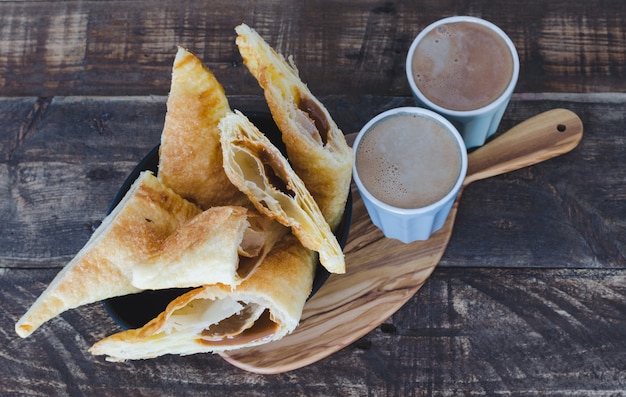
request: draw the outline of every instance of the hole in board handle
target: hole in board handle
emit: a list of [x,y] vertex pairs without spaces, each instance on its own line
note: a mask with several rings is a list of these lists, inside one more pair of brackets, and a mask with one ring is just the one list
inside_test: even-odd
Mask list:
[[557,126],[557,130],[558,132],[562,132],[566,131],[567,128],[566,125],[562,124],[558,124]]

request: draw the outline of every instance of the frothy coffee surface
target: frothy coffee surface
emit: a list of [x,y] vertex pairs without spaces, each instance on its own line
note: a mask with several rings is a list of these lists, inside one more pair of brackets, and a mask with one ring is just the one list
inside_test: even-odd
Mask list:
[[356,165],[359,177],[367,190],[378,199],[392,206],[409,209],[427,206],[441,199],[453,188],[461,169],[461,157],[459,146],[453,135],[439,122],[427,117],[406,113],[383,119],[375,124],[361,139],[356,154]]
[[450,110],[463,111],[478,109],[494,101],[505,91],[511,80],[513,73],[513,58],[505,41],[489,28],[474,22],[455,22],[439,26],[427,33],[417,46],[412,59],[412,69],[415,82],[421,92],[433,103]]

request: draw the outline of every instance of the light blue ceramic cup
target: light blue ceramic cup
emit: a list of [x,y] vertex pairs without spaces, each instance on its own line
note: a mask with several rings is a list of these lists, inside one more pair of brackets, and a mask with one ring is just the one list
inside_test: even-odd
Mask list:
[[[406,75],[415,100],[416,104],[435,111],[453,122],[461,134],[468,149],[483,145],[487,139],[495,133],[511,98],[519,75],[519,57],[513,42],[499,27],[483,19],[467,16],[456,16],[439,20],[430,25],[420,32],[413,42],[408,52],[406,63]],[[494,32],[504,40],[508,47],[513,61],[513,71],[508,85],[501,95],[492,102],[478,109],[462,111],[447,109],[429,100],[420,90],[415,80],[412,64],[415,51],[419,43],[429,32],[443,25],[456,22],[469,22],[482,25]]]
[[[427,240],[431,235],[442,227],[459,192],[466,175],[468,162],[466,149],[462,138],[452,123],[440,115],[427,109],[415,107],[404,107],[389,110],[378,115],[368,122],[359,132],[353,145],[355,157],[360,156],[358,149],[360,142],[376,123],[385,118],[409,114],[434,120],[442,125],[453,137],[455,148],[460,158],[458,174],[451,190],[435,202],[424,207],[407,209],[395,207],[384,202],[373,195],[363,184],[359,170],[357,166],[358,158],[353,167],[353,177],[368,213],[374,225],[380,229],[386,237],[396,239],[408,243],[419,240]],[[425,166],[416,162],[416,167]],[[419,134],[420,130],[416,128],[415,133]]]

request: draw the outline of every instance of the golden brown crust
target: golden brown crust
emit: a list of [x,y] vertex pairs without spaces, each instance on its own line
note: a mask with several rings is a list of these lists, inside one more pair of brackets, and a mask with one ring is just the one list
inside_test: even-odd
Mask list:
[[[202,285],[219,283],[233,287],[240,283],[257,268],[278,239],[286,233],[287,229],[275,222],[260,217],[258,213],[239,206],[218,206],[204,211],[180,227],[165,239],[152,256],[134,266],[132,274],[132,284],[139,289],[161,289],[198,287]],[[239,255],[244,240],[249,233],[254,233],[258,244],[263,244],[247,258]],[[247,269],[240,269],[245,262]]]
[[294,65],[290,65],[277,53],[252,29],[243,23],[236,28],[238,35],[236,42],[245,64],[264,90],[266,100],[274,119],[282,133],[283,140],[286,146],[290,162],[315,199],[332,229],[337,226],[343,214],[350,187],[353,158],[353,154],[342,132],[337,126],[325,107],[299,78],[298,72]]
[[321,264],[332,273],[345,273],[345,263],[342,250],[318,206],[302,181],[276,147],[239,111],[228,115],[221,120],[220,125],[225,170],[232,183],[248,196],[250,200],[260,212],[290,228],[304,246],[319,253]]
[[173,66],[171,86],[167,104],[167,111],[161,141],[158,177],[168,186],[188,200],[196,204],[202,209],[220,205],[247,205],[245,197],[230,183],[223,170],[218,127],[219,120],[231,110],[223,88],[208,68],[193,54],[181,47],[178,51]]
[[[224,286],[216,285],[197,288],[172,301],[164,312],[140,329],[128,330],[110,336],[91,346],[90,353],[97,355],[107,355],[109,361],[117,361],[152,358],[166,354],[188,355],[197,353],[216,352],[257,345],[276,340],[293,331],[299,322],[306,299],[311,291],[315,268],[315,256],[310,250],[306,249],[292,236],[288,235],[274,247],[258,270],[233,291]],[[220,337],[208,332],[209,328],[234,328],[225,326],[226,314],[234,310],[243,313],[243,308],[252,308],[255,313],[250,324],[234,327],[239,330],[233,338]]]
[[143,172],[120,203],[104,220],[81,251],[61,271],[16,325],[16,331],[21,337],[26,337],[46,321],[69,309],[108,298],[139,292],[140,290],[131,284],[133,264],[144,260],[158,250],[163,241],[180,226],[199,213],[199,209],[165,186],[151,172]]
[[[113,335],[95,344],[90,350],[94,354],[105,354],[112,361],[149,358],[165,354],[187,354],[222,351],[261,344],[283,337],[297,326],[313,282],[318,252],[322,264],[331,272],[345,273],[343,253],[328,224],[335,226],[342,215],[348,193],[352,156],[343,136],[324,108],[297,77],[295,67],[277,79],[269,79],[273,74],[259,75],[270,107],[297,168],[293,170],[285,158],[242,114],[231,111],[223,89],[209,70],[191,53],[179,47],[172,71],[172,80],[161,144],[158,178],[149,172],[142,173],[129,192],[74,259],[64,268],[16,325],[19,336],[26,337],[44,322],[66,310],[85,304],[146,289],[200,286],[172,301],[165,311],[142,328]],[[273,219],[291,228],[291,235]],[[279,63],[262,59],[270,68]],[[278,99],[284,93],[288,94],[285,102]],[[308,186],[315,191],[315,198],[309,193]],[[253,210],[251,200],[262,216]],[[246,270],[237,267],[244,261]],[[261,258],[259,267],[253,261]]]

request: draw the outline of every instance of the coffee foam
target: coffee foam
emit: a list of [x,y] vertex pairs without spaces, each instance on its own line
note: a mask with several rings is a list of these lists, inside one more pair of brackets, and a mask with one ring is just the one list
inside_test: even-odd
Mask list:
[[379,121],[361,138],[356,155],[356,166],[362,183],[369,192],[381,201],[398,208],[418,208],[427,206],[441,199],[454,187],[460,171],[461,162],[458,144],[453,135],[440,123],[430,118],[409,114],[402,114]]
[[489,28],[477,23],[469,22],[454,22],[439,26],[427,33],[418,44],[413,55],[412,66],[414,80],[421,92],[432,102],[447,109],[461,111],[474,110],[485,106],[497,99],[507,88],[513,74],[513,58],[505,41]]

